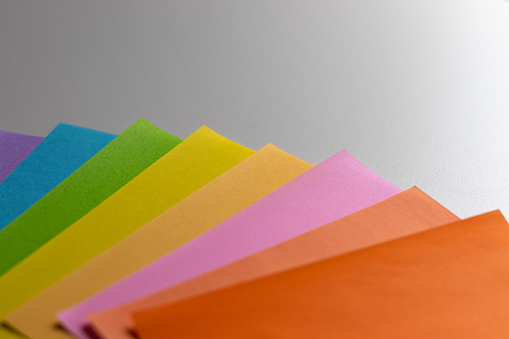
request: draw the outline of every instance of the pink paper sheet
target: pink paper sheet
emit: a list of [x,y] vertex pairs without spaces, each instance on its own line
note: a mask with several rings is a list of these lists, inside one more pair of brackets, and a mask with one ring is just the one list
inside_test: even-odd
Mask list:
[[341,151],[292,181],[201,236],[165,256],[91,298],[75,306],[60,313],[59,317],[65,327],[80,338],[87,338],[84,328],[87,324],[87,314],[107,309],[145,296],[227,264],[365,208],[401,192],[401,190],[378,176],[362,165],[346,151]]

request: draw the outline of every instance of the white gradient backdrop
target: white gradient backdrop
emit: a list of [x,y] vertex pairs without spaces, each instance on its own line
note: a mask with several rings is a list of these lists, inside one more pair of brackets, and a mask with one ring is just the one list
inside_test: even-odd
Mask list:
[[60,121],[118,133],[141,116],[183,138],[204,124],[232,139],[254,149],[271,142],[287,151],[315,164],[344,148],[377,173],[404,189],[416,184],[462,218],[499,208],[509,217],[509,4],[502,0],[390,0],[336,1],[264,0],[260,1],[76,0],[0,0],[0,128],[18,132],[45,135]]

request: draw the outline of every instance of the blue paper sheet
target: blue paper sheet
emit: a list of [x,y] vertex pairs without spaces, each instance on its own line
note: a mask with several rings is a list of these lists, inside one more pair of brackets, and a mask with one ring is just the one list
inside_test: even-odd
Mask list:
[[116,135],[77,126],[60,123],[0,185],[0,230],[10,223],[50,191],[116,137]]

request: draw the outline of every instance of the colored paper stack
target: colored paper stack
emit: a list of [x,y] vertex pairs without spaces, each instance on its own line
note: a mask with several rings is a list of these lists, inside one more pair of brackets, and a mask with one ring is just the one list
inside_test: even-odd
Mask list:
[[45,139],[0,130],[0,313],[0,338],[162,339],[204,338],[509,338],[509,226],[499,210],[462,221],[416,186],[403,191],[370,171],[344,150],[315,166],[295,157],[270,144],[255,152],[203,127],[185,139],[177,138],[141,118],[119,135],[60,123]]

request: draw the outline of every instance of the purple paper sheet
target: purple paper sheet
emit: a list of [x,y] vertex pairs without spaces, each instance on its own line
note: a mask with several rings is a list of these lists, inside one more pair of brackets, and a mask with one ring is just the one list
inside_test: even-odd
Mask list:
[[44,138],[44,137],[33,136],[6,131],[0,129],[0,183],[4,181],[11,172],[34,150]]

